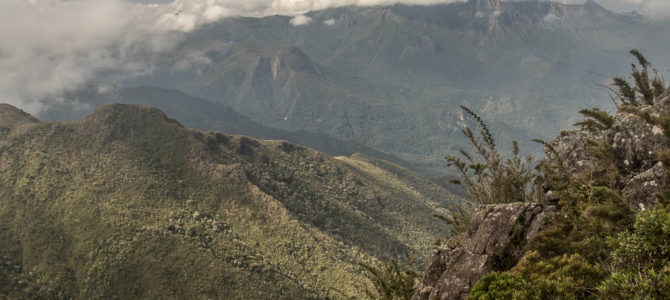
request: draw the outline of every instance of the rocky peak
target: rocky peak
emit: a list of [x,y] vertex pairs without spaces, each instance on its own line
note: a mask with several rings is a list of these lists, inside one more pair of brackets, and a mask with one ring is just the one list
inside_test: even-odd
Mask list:
[[288,47],[283,49],[271,59],[271,69],[273,76],[276,80],[282,70],[288,70],[301,72],[305,72],[317,75],[322,75],[323,73],[318,65],[313,62],[302,50],[296,47]]

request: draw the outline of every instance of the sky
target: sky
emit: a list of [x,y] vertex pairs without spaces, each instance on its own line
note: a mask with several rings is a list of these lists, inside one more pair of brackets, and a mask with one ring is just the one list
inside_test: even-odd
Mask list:
[[[297,26],[309,24],[311,20],[301,15],[308,11],[343,5],[378,5],[400,3],[421,5],[462,1],[466,0],[231,0],[0,0],[0,78],[0,101],[16,105],[32,113],[38,112],[44,105],[39,101],[47,97],[55,101],[65,92],[74,90],[87,84],[99,74],[107,74],[112,77],[124,74],[140,74],[152,72],[153,62],[177,45],[185,33],[203,24],[217,21],[228,16],[262,16],[280,14],[297,16],[290,23]],[[656,18],[670,18],[670,0],[596,0],[603,6],[617,11],[635,9]],[[581,3],[585,0],[558,0],[564,2]]]
[[[649,9],[660,6],[664,2],[670,2],[667,0],[658,0],[654,1],[644,0],[596,0],[597,3],[611,10],[618,12],[626,12],[634,10],[640,11],[644,11],[645,9]],[[159,3],[163,4],[172,2],[175,0],[132,0],[132,2],[139,3]],[[560,2],[570,4],[576,3],[579,4],[583,3],[587,0],[553,0],[556,2]],[[409,1],[403,1],[407,3],[415,2],[416,1]],[[272,2],[268,0],[263,1],[257,1],[260,2]],[[336,3],[340,1],[328,1]],[[300,2],[300,0],[292,1],[293,2]]]

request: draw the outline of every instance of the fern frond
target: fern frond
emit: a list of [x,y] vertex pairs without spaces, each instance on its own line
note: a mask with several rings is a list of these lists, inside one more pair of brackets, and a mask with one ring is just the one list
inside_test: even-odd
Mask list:
[[625,104],[629,104],[634,106],[638,106],[639,102],[637,101],[635,89],[628,82],[622,78],[617,76],[613,78],[614,84],[618,89],[617,95],[620,101]]
[[650,63],[646,58],[640,51],[636,49],[633,49],[629,51],[629,53],[636,57],[640,66],[645,67],[649,67],[650,65]]

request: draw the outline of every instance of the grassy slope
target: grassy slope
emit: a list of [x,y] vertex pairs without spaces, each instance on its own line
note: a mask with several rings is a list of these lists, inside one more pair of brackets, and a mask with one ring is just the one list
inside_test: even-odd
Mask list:
[[85,118],[72,122],[40,123],[10,107],[0,107],[0,114],[13,115],[17,120],[0,124],[0,186],[0,276],[5,284],[0,284],[0,295],[17,296],[95,298],[104,297],[233,298],[282,298],[339,297],[356,295],[366,281],[356,262],[396,257],[406,250],[427,256],[426,242],[440,236],[446,228],[429,219],[433,206],[456,200],[438,187],[416,177],[423,186],[417,189],[417,183],[404,184],[397,180],[416,175],[398,167],[386,172],[371,160],[360,157],[336,160],[322,153],[281,141],[260,141],[241,136],[228,136],[213,132],[204,133],[185,128],[153,108],[123,105],[101,107]]

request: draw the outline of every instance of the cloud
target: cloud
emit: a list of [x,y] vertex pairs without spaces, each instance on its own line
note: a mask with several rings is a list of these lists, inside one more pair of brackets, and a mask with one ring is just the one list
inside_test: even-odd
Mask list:
[[560,22],[561,20],[561,18],[560,17],[553,13],[548,13],[543,17],[543,21],[550,24]]
[[[599,4],[608,9],[618,12],[626,12],[636,10],[653,19],[659,20],[660,19],[670,19],[670,0],[594,0]],[[587,0],[556,0],[554,1],[570,4],[583,4]]]
[[670,1],[666,0],[627,0],[627,1],[641,6],[643,14],[647,15],[653,19],[666,19],[664,20],[670,19]]
[[313,18],[302,15],[298,15],[289,20],[289,23],[293,26],[302,26],[310,24],[312,21],[312,19]]
[[36,0],[30,1],[0,0],[0,65],[0,101],[20,106],[34,113],[43,105],[38,101],[45,98],[58,99],[61,94],[87,84],[100,73],[119,74],[137,74],[150,71],[152,59],[161,53],[170,49],[176,44],[179,38],[175,33],[163,29],[155,23],[159,15],[153,6],[133,5],[121,0],[94,0],[76,1]]
[[323,23],[329,26],[332,26],[336,24],[336,20],[332,18],[330,19],[324,20]]

